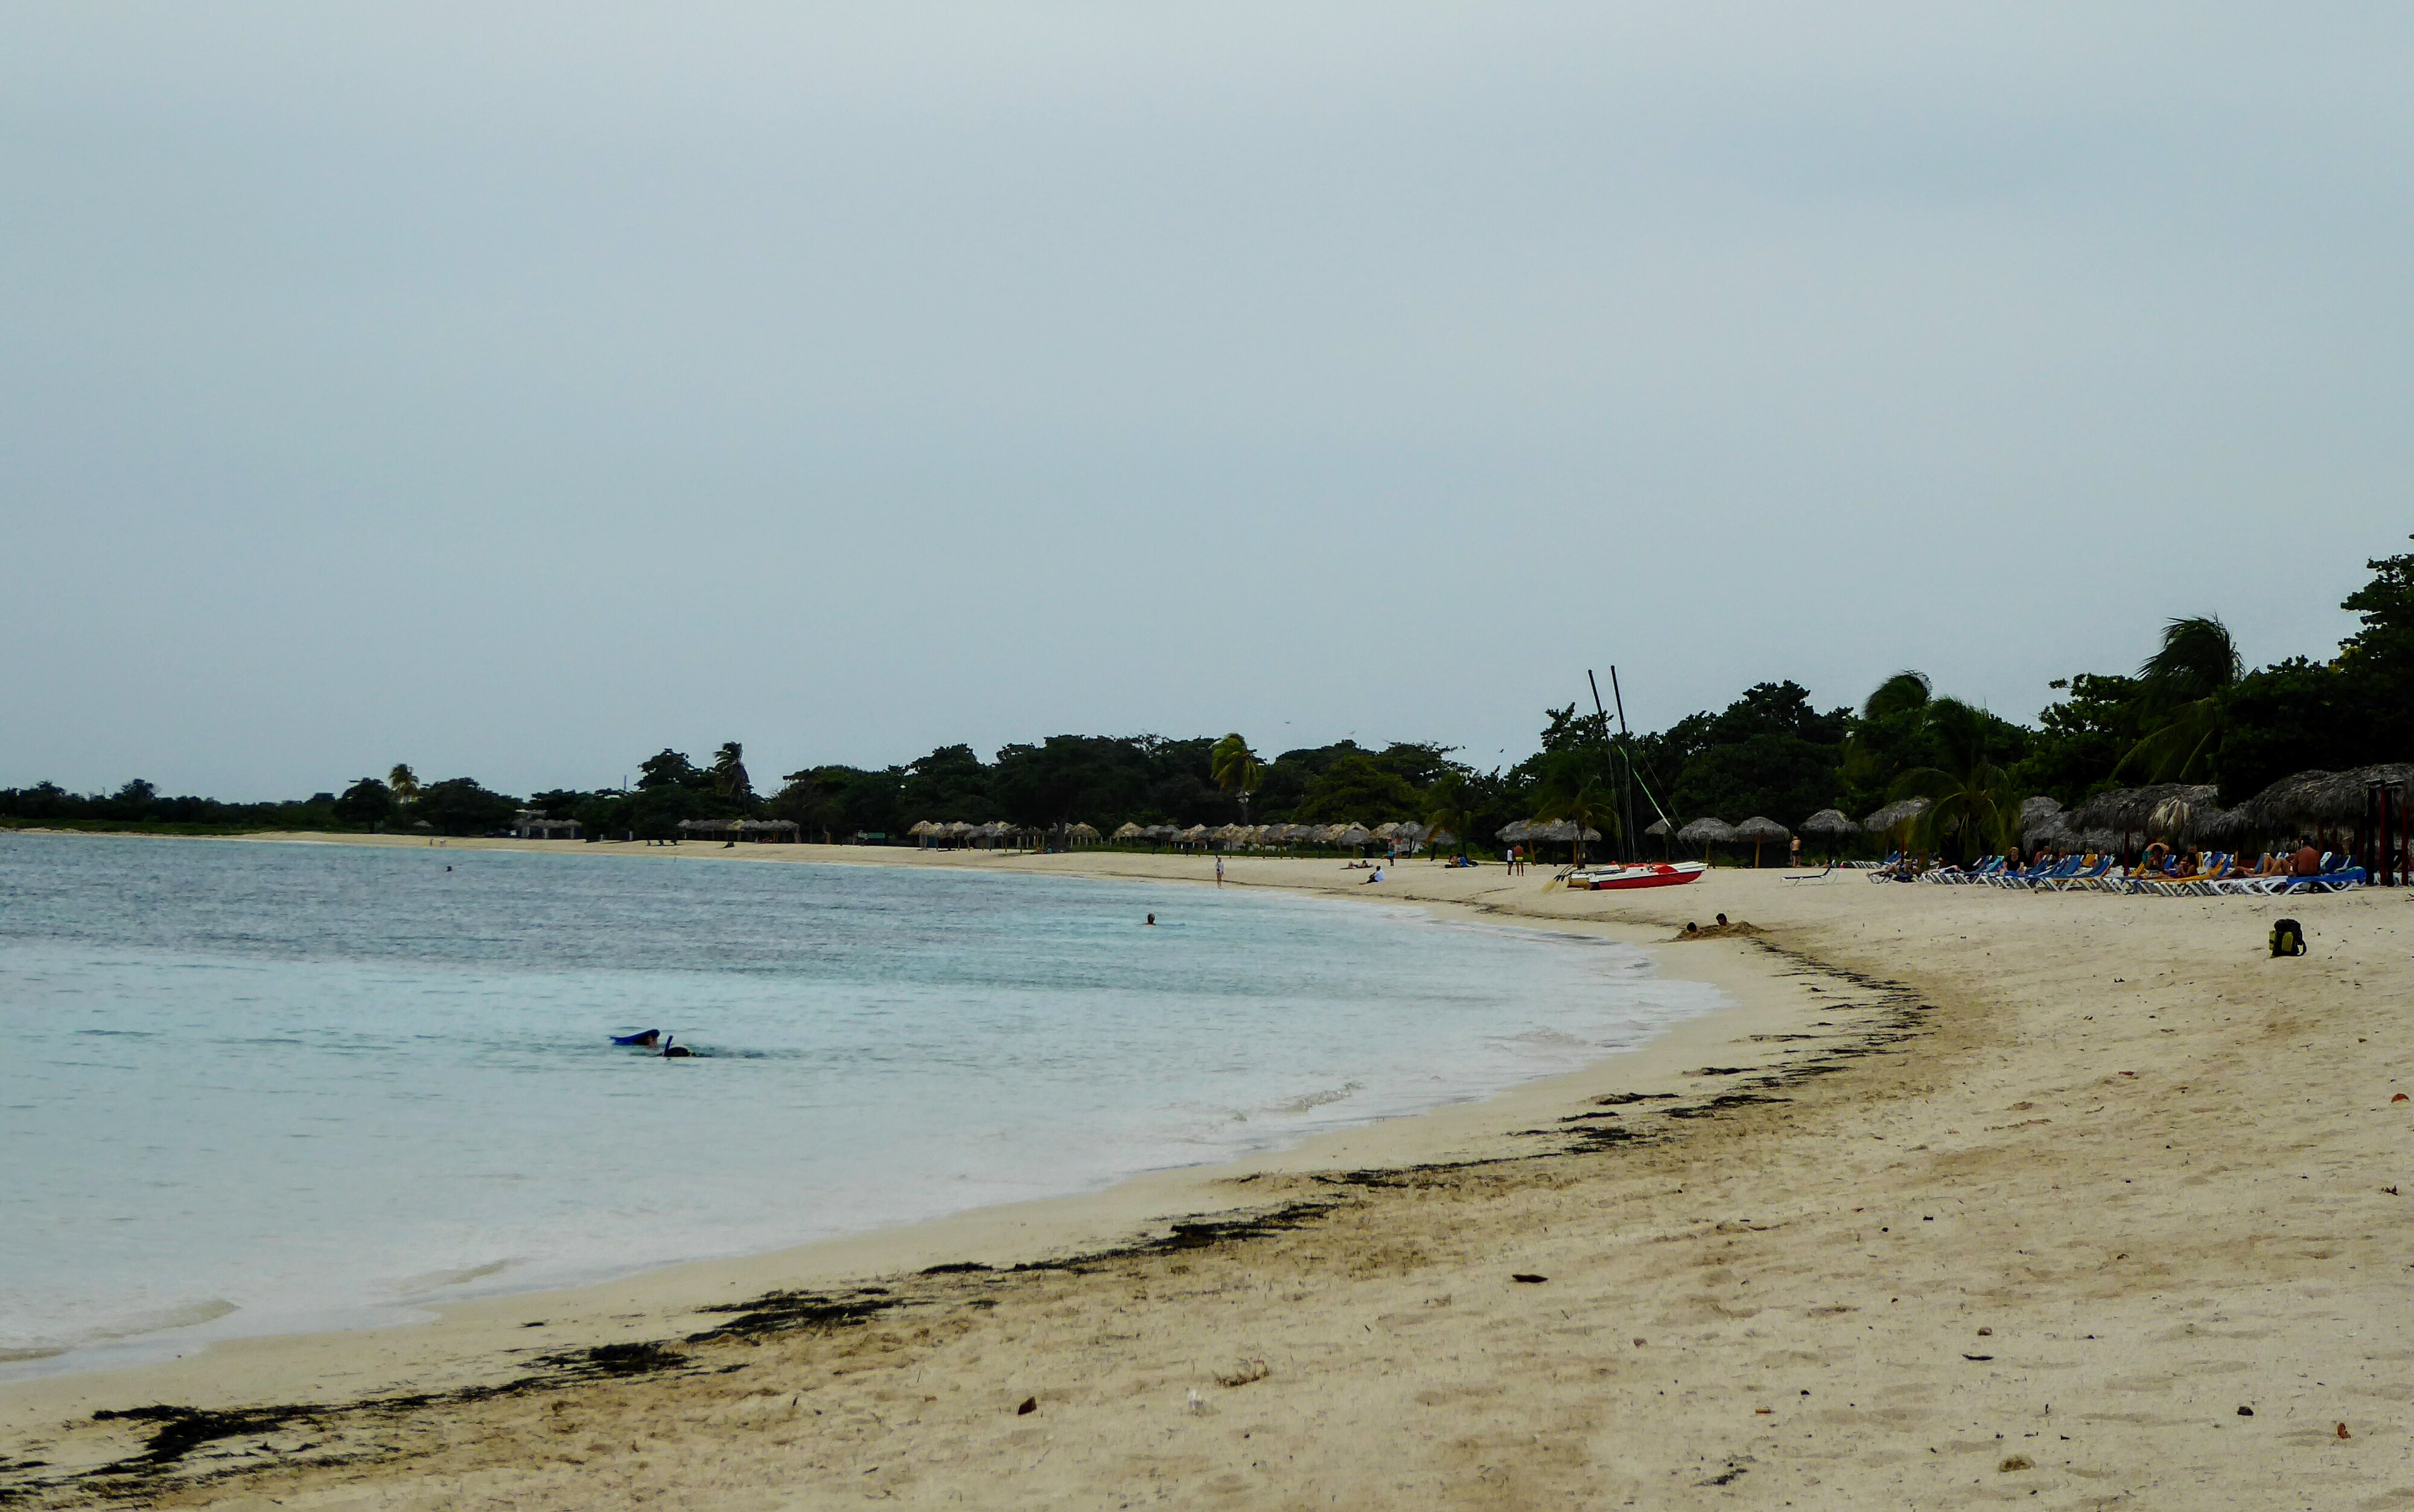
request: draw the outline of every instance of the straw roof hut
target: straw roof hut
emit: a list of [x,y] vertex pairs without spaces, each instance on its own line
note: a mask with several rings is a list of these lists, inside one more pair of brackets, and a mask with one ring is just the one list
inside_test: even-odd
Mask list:
[[1737,841],[1749,840],[1753,844],[1754,867],[1759,867],[1762,847],[1767,843],[1786,841],[1792,838],[1792,832],[1782,825],[1765,816],[1752,816],[1734,827]]
[[2414,764],[2386,763],[2340,772],[2308,771],[2279,779],[2237,807],[2245,823],[2254,833],[2268,835],[2352,827],[2363,822],[2368,783],[2379,782],[2401,787],[2414,780]]
[[1424,837],[1425,842],[1438,851],[1442,848],[1456,844],[1458,838],[1454,832],[1445,827],[1430,830]]
[[1688,844],[1702,845],[1706,855],[1708,846],[1714,843],[1733,842],[1736,838],[1734,828],[1715,817],[1707,816],[1690,823],[1677,832],[1676,838]]
[[1137,822],[1128,821],[1112,832],[1111,839],[1120,842],[1125,842],[1143,838],[1146,832]]
[[1832,863],[1839,840],[1844,837],[1860,834],[1860,825],[1836,808],[1832,808],[1814,812],[1796,826],[1797,832],[1805,835],[1827,837],[1827,851]]
[[2236,846],[2251,838],[2255,833],[2246,817],[2237,809],[2214,808],[2194,815],[2190,827],[2190,840],[2198,845]]
[[1514,821],[1496,831],[1496,838],[1507,843],[1522,843],[1530,838],[1535,827],[1530,821]]
[[1894,830],[1915,820],[1930,807],[1930,800],[1923,797],[1912,797],[1887,805],[1874,811],[1864,819],[1863,825],[1869,833],[1881,834]]
[[[2214,808],[2217,791],[2213,785],[2168,783],[2109,791],[2088,799],[2074,811],[2070,823],[2077,828],[2108,828],[2124,833],[2146,832],[2171,838],[2162,830],[2178,830],[2196,809]],[[2154,817],[2159,807],[2174,803],[2181,807],[2164,809],[2165,823],[2158,828]]]
[[1185,843],[1197,844],[1204,842],[1208,837],[1208,829],[1202,824],[1195,824],[1186,830],[1179,832],[1178,838]]
[[1670,822],[1665,818],[1661,818],[1647,827],[1644,833],[1650,836],[1665,837],[1671,834]]
[[1759,867],[1762,846],[1766,843],[1791,839],[1791,832],[1784,826],[1764,816],[1753,816],[1734,827],[1735,838],[1739,841],[1748,840],[1753,844],[1754,868]]
[[1362,847],[1369,843],[1374,838],[1371,832],[1362,825],[1353,823],[1334,827],[1340,832],[1333,837],[1332,844]]
[[1071,825],[1066,832],[1069,840],[1083,843],[1093,843],[1098,841],[1102,837],[1097,829],[1086,822],[1080,822]]

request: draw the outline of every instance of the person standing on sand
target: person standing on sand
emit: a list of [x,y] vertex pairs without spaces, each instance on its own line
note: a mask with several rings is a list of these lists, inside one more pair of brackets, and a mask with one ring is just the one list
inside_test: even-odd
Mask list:
[[1222,855],[1218,854],[1215,859],[1214,870],[1215,883],[1219,888],[1224,884],[1225,877],[1225,861]]
[[1801,837],[1797,834],[1791,838],[1789,866],[1798,869],[1802,864],[1801,852]]

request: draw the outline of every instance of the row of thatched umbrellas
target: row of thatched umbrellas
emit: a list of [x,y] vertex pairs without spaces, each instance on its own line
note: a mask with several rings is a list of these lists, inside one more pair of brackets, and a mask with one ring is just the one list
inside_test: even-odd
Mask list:
[[2051,798],[2033,797],[2022,805],[2020,829],[2023,843],[2031,848],[2119,850],[2133,837],[2187,846],[2240,847],[2256,839],[2283,839],[2302,835],[2352,833],[2365,823],[2370,791],[2376,784],[2404,793],[2414,781],[2414,763],[2384,763],[2337,772],[2313,770],[2281,778],[2230,808],[2219,807],[2216,788],[2208,784],[2158,784],[2103,793],[2066,811]]
[[[2194,846],[2238,846],[2254,839],[2354,831],[2366,821],[2369,791],[2375,784],[2406,793],[2414,786],[2414,763],[2383,763],[2339,772],[2309,771],[2279,779],[2232,808],[2220,808],[2213,785],[2168,783],[2108,791],[2071,809],[2042,794],[2026,799],[2019,811],[2019,833],[2025,849],[2119,852],[2134,838]],[[1884,835],[1904,831],[1931,807],[1927,798],[1912,797],[1881,807],[1857,823],[1835,808],[1822,809],[1796,826],[1803,834],[1840,838],[1862,833]],[[1781,841],[1789,837],[1785,827],[1760,816],[1732,826],[1711,817],[1694,821],[1676,832],[1676,839],[1693,844]],[[1647,832],[1665,836],[1670,828],[1663,819]]]
[[[2369,789],[2377,783],[2404,793],[2414,786],[2414,763],[2387,763],[2337,772],[2311,771],[2282,778],[2231,809],[2219,808],[2213,785],[2157,784],[2106,792],[2069,810],[2049,796],[2030,797],[2021,806],[2018,831],[2027,850],[2122,852],[2132,838],[2194,846],[2239,845],[2252,838],[2353,831],[2365,821]],[[1110,838],[1118,842],[1261,847],[1450,844],[1457,837],[1410,821],[1368,827],[1353,823],[1195,826],[1123,824]],[[1041,829],[998,822],[981,824],[923,821],[906,832],[924,844],[999,844],[1051,837],[1078,845],[1108,838],[1087,823]],[[1832,808],[1812,814],[1796,827],[1802,835],[1830,838],[1901,833],[1930,808],[1930,800],[1915,796],[1884,806],[1857,822]],[[1674,839],[1689,844],[1752,843],[1756,866],[1762,845],[1787,841],[1794,831],[1762,815],[1731,825],[1712,816],[1697,819],[1674,831]],[[1602,832],[1564,820],[1515,822],[1498,830],[1497,838],[1507,844],[1596,842]],[[1663,818],[1645,833],[1667,838],[1672,827]]]
[[1435,831],[1413,822],[1390,822],[1370,828],[1358,823],[1227,825],[1217,826],[1194,825],[1185,828],[1169,824],[1144,826],[1129,822],[1116,830],[1111,838],[1118,841],[1257,847],[1309,845],[1357,848],[1378,843],[1411,847],[1430,841],[1445,843],[1455,838],[1448,830]]
[[905,833],[924,844],[999,844],[1055,836],[1076,845],[1109,838],[1121,843],[1137,843],[1265,847],[1312,845],[1353,848],[1395,842],[1411,847],[1430,841],[1446,844],[1456,838],[1449,830],[1434,831],[1413,822],[1388,823],[1370,828],[1356,823],[1192,826],[1126,823],[1108,837],[1085,822],[1049,830],[997,822],[976,825],[961,822],[922,821],[910,827]]
[[905,834],[925,845],[952,842],[994,845],[1053,837],[1074,843],[1095,843],[1102,838],[1099,831],[1085,823],[1058,826],[1052,829],[1013,824],[1000,821],[976,825],[963,822],[921,821],[909,827]]

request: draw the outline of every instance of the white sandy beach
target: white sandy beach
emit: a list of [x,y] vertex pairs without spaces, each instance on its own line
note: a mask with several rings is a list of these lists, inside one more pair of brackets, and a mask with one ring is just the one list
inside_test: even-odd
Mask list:
[[[239,1506],[811,1506],[880,1498],[930,1505],[1936,1505],[2013,1499],[2031,1505],[2386,1506],[2414,1500],[2414,1355],[2400,1333],[2412,1262],[2399,1195],[2414,1149],[2413,1087],[2396,1022],[2414,1002],[2414,921],[2400,892],[2282,901],[2047,896],[1720,870],[1695,887],[1621,897],[1543,891],[1544,878],[1408,865],[1374,888],[1328,861],[1231,860],[1231,885],[1311,888],[1653,942],[1721,910],[1766,934],[1667,944],[1661,972],[1717,983],[1736,1003],[1629,1055],[1486,1102],[1330,1135],[1274,1157],[738,1262],[684,1267],[599,1288],[465,1304],[427,1327],[233,1342],[171,1364],[0,1387],[0,1480],[40,1506],[111,1494]],[[1049,858],[794,847],[561,846],[657,865],[842,861],[1208,880],[1206,860],[1100,853]],[[1065,1260],[1169,1234],[1176,1218],[1279,1213],[1279,1224],[1042,1268],[918,1274],[926,1266]],[[176,1457],[142,1458],[165,1418],[93,1420],[93,1412],[159,1404],[261,1413],[216,1420]],[[622,1376],[540,1362],[603,1345],[652,1343]],[[2284,911],[2311,926],[2311,956],[2268,960],[2262,935]],[[743,1332],[688,1342],[746,1315],[699,1310],[800,1291]]]

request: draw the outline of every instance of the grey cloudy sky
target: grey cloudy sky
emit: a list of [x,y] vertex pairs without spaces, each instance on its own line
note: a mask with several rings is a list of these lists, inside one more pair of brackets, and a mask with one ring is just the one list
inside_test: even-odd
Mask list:
[[2168,615],[2219,612],[2256,660],[2330,650],[2351,623],[2334,605],[2410,529],[2409,9],[2395,6],[1152,6],[76,5],[0,5],[0,778],[280,797],[403,761],[513,790],[616,782],[651,749],[744,739],[756,774],[1072,732],[1246,733],[1265,750],[1340,737],[1443,739],[1488,765],[1614,660],[1647,726],[1786,676],[1837,704],[1907,663],[2010,716],[2033,717],[2057,674],[2133,666]]

